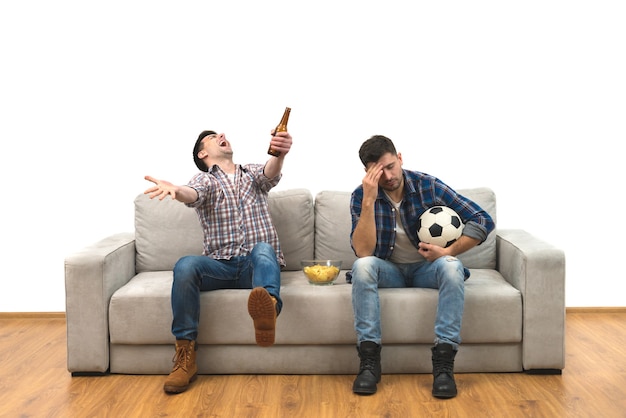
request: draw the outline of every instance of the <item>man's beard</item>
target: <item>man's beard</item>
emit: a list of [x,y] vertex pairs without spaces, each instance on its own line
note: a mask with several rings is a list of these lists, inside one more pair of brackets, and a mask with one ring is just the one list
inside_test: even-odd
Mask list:
[[396,179],[395,178],[393,182],[385,182],[382,188],[387,191],[394,191],[400,188],[402,184],[401,181],[400,181]]
[[225,155],[232,156],[234,153],[232,149],[220,149],[221,153]]

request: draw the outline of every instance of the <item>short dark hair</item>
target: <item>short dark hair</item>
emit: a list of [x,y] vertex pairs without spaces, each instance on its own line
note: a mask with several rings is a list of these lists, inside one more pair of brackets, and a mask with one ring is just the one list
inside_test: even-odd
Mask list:
[[202,147],[202,141],[206,136],[216,134],[216,132],[211,130],[205,130],[200,133],[195,143],[193,150],[193,158],[196,165],[201,171],[208,172],[208,168],[204,161],[198,157],[198,153]]
[[392,141],[388,138],[382,135],[374,135],[363,143],[359,150],[359,157],[364,166],[371,162],[377,162],[385,153],[390,153],[395,156],[398,154]]

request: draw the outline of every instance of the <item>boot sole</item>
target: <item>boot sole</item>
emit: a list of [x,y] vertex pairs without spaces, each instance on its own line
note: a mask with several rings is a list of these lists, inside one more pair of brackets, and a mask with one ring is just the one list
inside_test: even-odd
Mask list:
[[456,397],[457,396],[456,392],[455,394],[441,393],[433,393],[433,396],[440,399],[448,399]]
[[364,390],[362,389],[358,390],[353,388],[353,393],[360,395],[371,395],[376,393],[377,391],[376,389],[372,390]]
[[167,393],[181,393],[187,390],[191,383],[195,381],[197,378],[197,374],[194,374],[190,379],[188,384],[185,386],[180,386],[164,385],[164,391]]
[[254,322],[256,344],[263,347],[273,346],[275,339],[276,307],[270,294],[263,287],[256,287],[251,292],[248,301],[248,311]]

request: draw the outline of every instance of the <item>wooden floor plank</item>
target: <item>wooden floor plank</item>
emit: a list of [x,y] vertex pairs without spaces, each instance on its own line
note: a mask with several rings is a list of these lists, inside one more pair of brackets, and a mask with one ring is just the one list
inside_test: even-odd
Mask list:
[[36,318],[22,317],[0,318],[0,417],[191,417],[411,417],[415,416],[472,418],[477,417],[626,417],[626,363],[622,354],[626,341],[626,312],[568,312],[566,324],[566,366],[562,375],[529,375],[521,373],[476,373],[456,375],[459,395],[451,400],[435,400],[431,395],[432,378],[429,374],[409,375],[384,375],[377,394],[370,396],[356,396],[351,391],[354,375],[202,375],[184,394],[168,395],[162,391],[164,376],[111,375],[99,377],[72,377],[66,369],[66,340],[65,319],[57,317]]

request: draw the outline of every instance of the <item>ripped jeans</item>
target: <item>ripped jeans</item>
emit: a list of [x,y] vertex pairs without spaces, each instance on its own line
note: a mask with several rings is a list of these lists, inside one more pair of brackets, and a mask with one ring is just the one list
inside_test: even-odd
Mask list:
[[[464,306],[464,282],[469,276],[469,272],[456,257],[448,256],[443,256],[432,262],[422,262],[407,264],[398,264],[372,256],[356,259],[352,269],[352,301],[357,339],[358,345],[363,341],[371,341],[380,345],[382,340],[379,294],[378,288],[394,288],[413,287],[438,289],[439,293],[436,317],[434,326],[435,338],[434,344],[447,343],[452,345],[456,351],[461,341],[460,333]],[[421,318],[414,318],[415,322]]]

